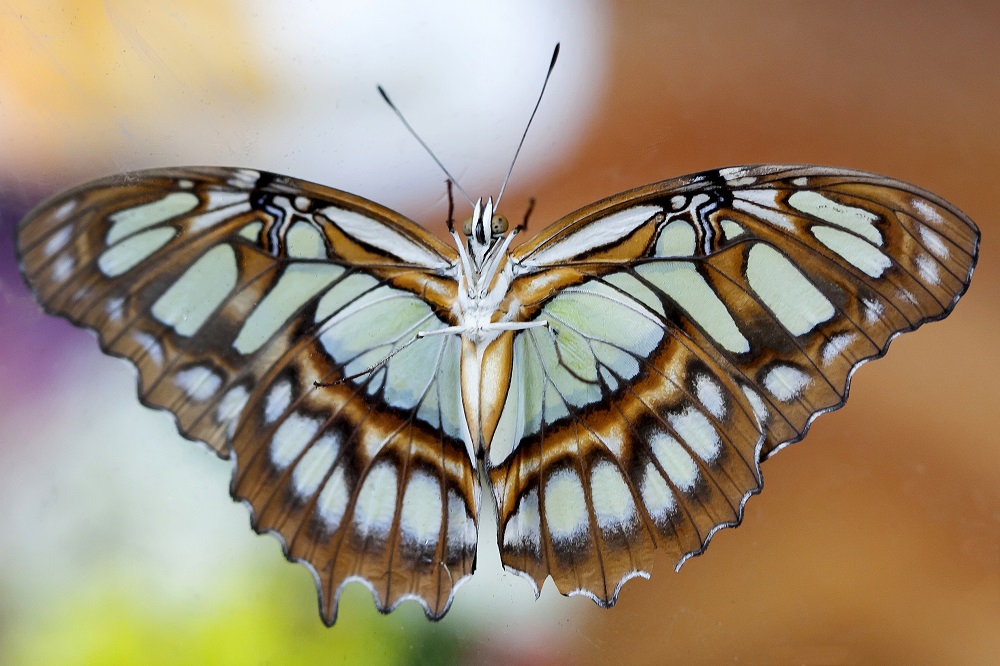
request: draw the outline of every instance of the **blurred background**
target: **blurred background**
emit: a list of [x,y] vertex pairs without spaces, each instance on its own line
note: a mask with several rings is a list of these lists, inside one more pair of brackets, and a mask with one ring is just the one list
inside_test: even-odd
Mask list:
[[[0,2],[0,662],[7,663],[605,663],[997,663],[1000,659],[1000,412],[997,396],[1000,264],[993,251],[1000,208],[1000,4],[989,2],[782,3],[557,1],[455,2],[22,2]],[[381,617],[362,587],[349,588],[333,629],[319,621],[312,578],[304,568],[284,562],[277,541],[251,533],[246,509],[228,498],[229,465],[176,433],[169,418],[138,406],[132,368],[100,354],[92,334],[42,314],[19,277],[12,244],[16,222],[43,197],[84,180],[124,170],[183,164],[251,166],[324,183],[384,203],[443,235],[446,204],[442,175],[380,100],[374,86],[380,83],[471,195],[496,193],[531,108],[556,41],[563,52],[504,199],[506,214],[518,219],[534,195],[536,230],[584,204],[624,189],[707,168],[759,162],[814,163],[864,169],[910,181],[956,203],[978,222],[986,242],[971,290],[949,319],[897,340],[887,358],[858,372],[847,408],[817,420],[808,438],[763,465],[766,491],[748,502],[743,527],[718,533],[707,552],[675,572],[662,560],[650,580],[629,582],[612,611],[546,589],[536,603],[528,585],[484,562],[441,623],[428,623],[414,603]]]

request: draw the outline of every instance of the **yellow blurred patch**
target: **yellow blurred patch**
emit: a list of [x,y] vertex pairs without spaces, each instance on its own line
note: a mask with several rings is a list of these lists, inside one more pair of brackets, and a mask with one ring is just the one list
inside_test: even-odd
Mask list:
[[126,105],[134,109],[146,105],[155,112],[157,91],[170,84],[209,94],[228,93],[247,100],[264,92],[263,80],[259,75],[249,27],[237,5],[226,2],[203,3],[191,0],[149,2],[99,2],[25,3],[0,16],[0,43],[4,44],[4,58],[0,60],[0,76],[6,83],[5,93],[28,107],[41,111],[63,110],[66,114],[105,114],[109,106]]
[[[362,663],[373,666],[407,663],[457,664],[466,640],[450,626],[428,622],[415,603],[409,603],[389,617],[376,612],[370,593],[359,584],[345,589],[337,624],[329,629],[321,623],[312,592],[312,584],[300,569],[281,562],[272,568],[275,577],[252,576],[247,572],[204,590],[196,604],[162,603],[162,596],[147,593],[147,580],[131,578],[115,566],[97,573],[71,590],[56,604],[16,618],[0,630],[0,662],[15,664],[211,664],[269,664]],[[234,584],[254,591],[249,595],[234,588]]]
[[147,138],[160,133],[158,145],[170,145],[179,119],[211,113],[241,117],[247,110],[280,96],[268,94],[273,81],[268,79],[267,63],[262,61],[252,17],[241,11],[239,3],[186,0],[140,2],[88,1],[80,2],[17,3],[0,9],[0,99],[0,138],[10,149],[8,166],[17,173],[68,171],[82,177],[132,164],[124,156],[148,152]]

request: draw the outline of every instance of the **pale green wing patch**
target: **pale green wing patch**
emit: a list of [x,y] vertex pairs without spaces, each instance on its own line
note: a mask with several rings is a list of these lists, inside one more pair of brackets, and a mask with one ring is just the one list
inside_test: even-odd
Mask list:
[[316,320],[320,345],[343,370],[344,377],[359,375],[346,381],[366,386],[368,394],[379,393],[388,405],[405,410],[415,410],[417,416],[433,427],[440,427],[451,437],[462,438],[458,364],[460,344],[454,335],[431,335],[416,339],[417,334],[432,333],[446,326],[426,303],[410,292],[386,286],[376,286],[370,276],[355,274],[345,278],[320,297]]
[[576,287],[565,289],[541,309],[538,318],[549,322],[548,327],[529,329],[518,334],[514,343],[514,366],[512,384],[490,452],[491,464],[499,464],[521,439],[537,434],[545,423],[552,424],[574,412],[602,401],[621,386],[631,382],[639,374],[641,363],[660,343],[665,333],[661,318],[653,308],[600,280],[592,280]]

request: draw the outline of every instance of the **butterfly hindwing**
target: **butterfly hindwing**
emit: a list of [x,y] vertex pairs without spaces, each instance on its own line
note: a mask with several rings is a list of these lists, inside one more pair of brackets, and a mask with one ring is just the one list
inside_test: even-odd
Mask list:
[[[440,277],[454,259],[455,252],[397,214],[357,197],[304,182],[247,170],[190,169],[154,171],[99,181],[60,196],[35,211],[20,227],[18,240],[24,274],[49,309],[96,331],[106,352],[129,358],[139,369],[139,394],[145,404],[174,412],[181,433],[209,444],[221,457],[236,457],[232,493],[251,504],[254,528],[279,534],[290,558],[307,562],[317,576],[324,620],[332,624],[341,587],[347,580],[361,580],[374,591],[379,608],[389,610],[404,598],[417,598],[434,618],[446,612],[456,586],[473,571],[479,484],[463,439],[458,374],[458,338],[434,335],[402,348],[419,331],[431,331],[449,324],[439,317],[453,297],[454,282]],[[392,354],[376,372],[363,373]]]
[[621,585],[632,576],[647,576],[654,547],[664,550],[676,565],[702,550],[715,529],[738,523],[746,497],[760,489],[759,462],[783,446],[802,437],[813,417],[843,405],[852,373],[863,361],[882,355],[894,336],[947,314],[968,285],[978,248],[978,232],[968,217],[940,198],[901,182],[860,172],[814,167],[767,167],[716,170],[625,192],[574,213],[513,252],[514,292],[525,319],[545,320],[549,326],[512,333],[515,384],[496,420],[499,437],[490,458],[504,564],[540,585],[551,574],[562,592],[586,594],[605,606],[614,603]]

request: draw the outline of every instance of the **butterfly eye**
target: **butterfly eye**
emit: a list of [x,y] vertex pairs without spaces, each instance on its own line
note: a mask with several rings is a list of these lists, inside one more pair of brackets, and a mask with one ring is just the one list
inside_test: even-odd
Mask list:
[[462,226],[462,233],[466,236],[471,236],[473,232],[473,220],[471,216],[466,218]]
[[507,231],[510,226],[506,217],[499,214],[497,214],[492,217],[491,224],[491,233],[495,236],[501,235]]

